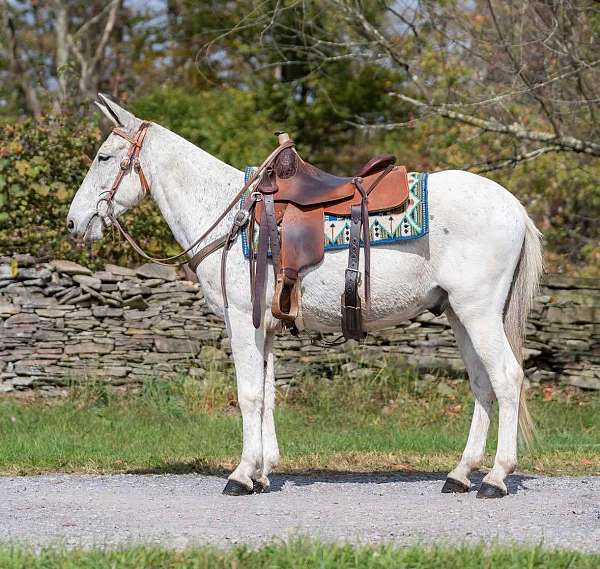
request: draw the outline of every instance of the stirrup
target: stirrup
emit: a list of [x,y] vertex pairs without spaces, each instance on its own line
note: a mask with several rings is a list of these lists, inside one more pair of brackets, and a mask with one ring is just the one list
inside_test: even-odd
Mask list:
[[297,278],[290,278],[286,273],[285,269],[277,275],[276,283],[271,307],[273,316],[285,322],[293,323],[298,315],[299,309],[297,297]]

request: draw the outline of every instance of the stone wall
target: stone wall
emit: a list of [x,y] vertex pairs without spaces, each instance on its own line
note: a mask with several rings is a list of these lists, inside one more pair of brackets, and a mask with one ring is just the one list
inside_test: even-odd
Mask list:
[[[106,265],[105,270],[95,272],[69,261],[38,263],[28,254],[0,259],[0,392],[35,389],[55,394],[71,381],[97,377],[108,379],[116,385],[136,384],[149,376],[185,373],[200,378],[216,363],[222,366],[228,359],[229,349],[222,322],[207,311],[198,285],[178,279],[174,270],[154,265],[144,265],[136,269]],[[553,276],[546,278],[529,321],[526,357],[527,376],[532,381],[560,381],[588,388],[600,389],[600,284],[594,281]],[[277,342],[277,376],[279,381],[288,381],[301,371],[369,375],[390,359],[422,368],[462,371],[463,367],[450,329],[445,318],[424,314],[409,323],[371,335],[363,347],[351,342],[340,348],[324,348],[311,344],[309,339],[282,335]]]

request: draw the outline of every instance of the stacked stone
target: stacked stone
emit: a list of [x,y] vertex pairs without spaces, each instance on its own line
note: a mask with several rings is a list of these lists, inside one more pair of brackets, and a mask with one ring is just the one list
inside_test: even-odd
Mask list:
[[540,294],[537,298],[528,322],[526,352],[528,356],[528,377],[534,381],[558,381],[588,389],[600,389],[600,283],[599,279],[585,278],[574,279],[559,275],[550,275],[544,281]]
[[184,372],[200,378],[217,357],[226,357],[226,353],[216,349],[223,337],[223,325],[208,312],[198,285],[190,282],[178,280],[174,269],[151,264],[132,269],[108,264],[103,271],[94,272],[76,263],[60,260],[39,264],[29,255],[19,255],[0,262],[0,391],[31,388],[51,391],[85,378],[105,378],[115,384],[136,383],[149,376],[170,376]]
[[[0,259],[0,392],[34,388],[54,393],[73,380],[101,377],[117,385],[138,384],[147,376],[186,374],[200,379],[209,370],[222,369],[231,359],[222,321],[208,312],[199,285],[178,279],[174,269],[149,264],[133,269],[111,265],[95,272],[75,263],[59,260],[39,264],[28,254]],[[571,279],[555,275],[546,278],[530,316],[525,354],[526,375],[530,381],[559,381],[586,388],[600,389],[600,283],[590,279]],[[383,367],[391,365],[411,365],[426,370],[440,369],[461,373],[464,368],[447,319],[426,313],[396,327],[370,334],[364,346],[349,342],[340,347],[324,347],[307,336],[296,338],[288,334],[279,336],[276,343],[278,382],[287,382],[300,373],[369,377]]]

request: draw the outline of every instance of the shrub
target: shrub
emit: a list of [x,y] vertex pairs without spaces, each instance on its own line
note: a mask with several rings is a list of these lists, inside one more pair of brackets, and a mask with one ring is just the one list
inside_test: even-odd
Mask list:
[[65,254],[72,253],[70,244],[65,240],[65,220],[71,198],[85,175],[88,161],[87,154],[99,142],[100,132],[95,126],[84,124],[67,124],[48,121],[36,123],[29,119],[12,124],[3,124],[0,128],[0,250],[8,252],[18,250],[31,251],[43,254]]
[[[70,239],[65,224],[70,203],[86,173],[93,156],[103,137],[96,123],[66,119],[59,121],[47,119],[38,123],[28,119],[12,124],[0,125],[0,253],[30,252],[39,257],[56,257],[67,258],[93,265],[100,265],[107,261],[126,263],[134,262],[134,254],[123,240],[107,239],[95,246],[98,257],[94,259],[86,248]],[[147,200],[128,217],[133,233],[139,235],[144,246],[156,253],[175,249],[169,230],[151,200]]]
[[[47,119],[37,122],[27,119],[11,124],[0,124],[0,254],[30,252],[40,257],[61,257],[83,262],[91,266],[100,265],[107,261],[125,264],[137,264],[141,260],[118,235],[94,245],[94,253],[70,239],[65,224],[70,202],[85,176],[91,160],[104,137],[96,122],[65,118],[60,120]],[[172,89],[160,89],[134,102],[129,106],[137,115],[169,128],[218,157],[240,168],[261,162],[274,146],[273,126],[269,125],[265,115],[256,110],[253,95],[237,90],[202,92],[191,94]],[[124,216],[124,222],[146,250],[155,255],[171,254],[180,251],[153,200],[144,200],[137,208]]]

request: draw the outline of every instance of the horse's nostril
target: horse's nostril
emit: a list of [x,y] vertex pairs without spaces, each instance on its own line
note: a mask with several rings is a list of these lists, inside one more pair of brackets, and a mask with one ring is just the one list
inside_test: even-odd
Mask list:
[[75,224],[73,220],[72,219],[68,219],[67,224],[68,230],[71,232],[73,232],[75,228]]

